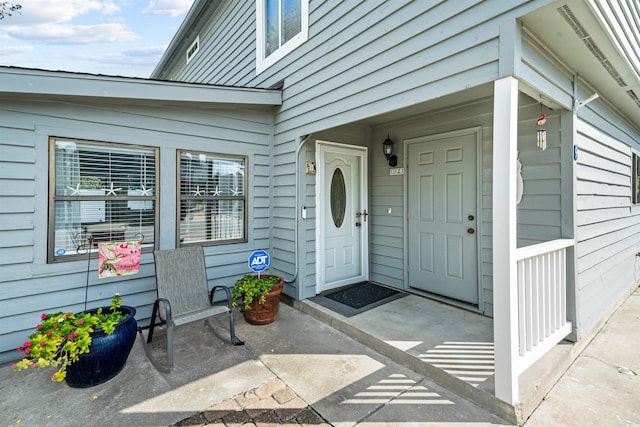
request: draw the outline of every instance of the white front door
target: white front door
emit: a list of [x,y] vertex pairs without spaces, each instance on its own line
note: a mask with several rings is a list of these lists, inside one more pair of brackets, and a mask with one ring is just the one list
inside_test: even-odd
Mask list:
[[366,170],[366,148],[342,145],[318,140],[316,148],[317,156],[316,204],[317,214],[316,242],[317,258],[317,293],[368,279],[368,268],[367,233],[369,220],[367,211]]
[[408,195],[408,214],[409,286],[418,289],[473,304],[478,304],[477,237],[477,162],[478,130],[469,130],[407,141]]

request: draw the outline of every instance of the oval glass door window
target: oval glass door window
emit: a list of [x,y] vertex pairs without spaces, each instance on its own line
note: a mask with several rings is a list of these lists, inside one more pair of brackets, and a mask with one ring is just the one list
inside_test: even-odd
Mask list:
[[341,169],[337,168],[334,172],[331,180],[330,197],[330,203],[332,218],[334,223],[337,228],[340,228],[344,220],[346,208],[346,189],[344,176]]

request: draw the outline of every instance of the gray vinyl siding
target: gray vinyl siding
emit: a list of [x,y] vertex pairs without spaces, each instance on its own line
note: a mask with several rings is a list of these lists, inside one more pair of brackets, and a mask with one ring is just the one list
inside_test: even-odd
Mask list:
[[[257,248],[270,249],[271,187],[271,171],[272,115],[270,109],[224,109],[206,108],[134,106],[88,101],[42,102],[3,99],[0,117],[0,363],[15,356],[15,350],[33,330],[42,312],[66,310],[78,311],[83,309],[88,266],[86,261],[72,261],[47,264],[48,138],[52,136],[159,147],[161,177],[159,183],[160,235],[156,237],[161,249],[175,247],[176,190],[176,149],[181,149],[248,156],[248,243],[204,247],[210,284],[232,285],[236,278],[248,273],[247,260],[251,251]],[[91,260],[89,279],[88,308],[106,304],[116,291],[121,293],[125,304],[137,307],[137,320],[143,323],[148,319],[155,296],[155,272],[152,253],[143,253],[139,273],[118,279],[98,279],[96,259]]]
[[575,290],[578,307],[578,335],[583,336],[600,326],[617,305],[640,281],[640,265],[636,254],[640,252],[640,206],[631,204],[631,159],[632,149],[639,150],[640,134],[627,132],[623,123],[608,123],[593,114],[587,114],[587,118],[578,122],[577,141],[579,152],[576,169],[577,179],[577,270],[579,287]]
[[[572,113],[575,81],[579,70],[570,69],[525,26],[516,19],[552,1],[422,1],[310,2],[308,41],[259,75],[255,74],[255,2],[222,1],[205,27],[199,28],[202,50],[194,62],[172,66],[171,77],[178,80],[266,88],[283,80],[283,104],[275,113],[274,150],[274,227],[272,235],[278,269],[298,280],[289,291],[303,299],[315,294],[315,177],[304,173],[304,161],[315,161],[314,140],[337,129],[355,133],[369,149],[370,225],[370,279],[393,286],[405,287],[405,217],[403,176],[390,176],[379,145],[390,132],[402,168],[402,143],[404,139],[480,126],[482,141],[478,215],[479,241],[479,279],[482,285],[481,312],[492,315],[492,143],[492,81],[511,74],[520,80],[518,147],[524,181],[524,196],[517,210],[518,247],[551,240],[576,237],[578,287],[574,290],[578,331],[587,331],[608,314],[626,291],[637,284],[637,207],[630,205],[630,156],[640,140],[636,125],[627,125],[614,108],[604,111],[588,109],[579,112],[581,118],[609,137],[604,139],[579,132],[575,142]],[[537,149],[535,139],[535,123],[542,110],[547,116],[547,151]],[[432,101],[468,91],[474,95],[446,108]],[[628,40],[636,38],[637,25],[624,25]],[[570,152],[574,142],[579,146],[579,161],[574,163]],[[307,206],[307,220],[302,220],[295,208],[297,199],[298,207]],[[574,165],[578,174],[576,206],[572,179]],[[630,4],[617,0],[608,3],[624,8]],[[582,87],[581,100],[592,94]],[[298,143],[310,135],[298,154]],[[294,242],[296,225],[298,229],[298,248]],[[477,89],[485,87],[485,96],[479,96]],[[297,195],[287,187],[298,185]],[[337,138],[336,142],[355,143]]]
[[[576,312],[574,322],[578,339],[588,335],[602,324],[619,303],[640,281],[640,267],[636,255],[640,248],[640,207],[631,205],[631,149],[639,150],[640,136],[637,128],[625,121],[606,99],[602,99],[578,110],[579,120],[574,140],[570,113],[557,115],[554,110],[546,125],[552,156],[537,164],[540,173],[531,170],[532,165],[526,160],[532,156],[521,153],[523,172],[530,177],[539,176],[541,181],[533,187],[546,192],[558,185],[570,189],[571,175],[568,169],[574,163],[577,179],[575,189],[561,191],[560,206],[573,206],[572,192],[576,192],[575,207],[575,226],[569,218],[571,210],[538,208],[531,212],[537,222],[544,217],[547,225],[523,228],[520,206],[518,212],[518,245],[536,243],[534,236],[544,239],[576,237],[576,286],[568,300],[575,298]],[[573,107],[574,80],[578,86],[577,99],[585,99],[595,91],[558,61],[551,47],[541,45],[525,26],[523,30],[522,57],[518,70],[524,80],[553,97],[553,101],[568,109]],[[556,150],[552,141],[556,138],[578,147],[578,159],[575,163],[568,155],[571,150]],[[525,175],[525,196],[531,189],[531,183]],[[555,223],[558,215],[562,226],[558,229],[548,227]],[[537,115],[533,105],[528,116],[534,120]],[[542,200],[550,203],[552,194],[546,194]],[[518,148],[522,151],[522,137]],[[529,129],[535,129],[532,121]]]
[[[456,2],[373,1],[361,2],[309,2],[309,40],[260,75],[255,75],[255,2],[222,1],[211,14],[211,19],[193,30],[200,35],[200,52],[188,65],[178,60],[167,73],[173,79],[182,81],[267,88],[284,79],[283,104],[275,113],[274,170],[274,225],[273,229],[274,267],[287,278],[299,282],[288,284],[284,291],[303,298],[315,295],[315,212],[308,208],[306,220],[298,220],[300,213],[295,210],[295,157],[300,139],[312,134],[311,140],[318,139],[318,134],[369,118],[487,83],[499,78],[500,38],[501,23],[508,22],[548,2],[509,2],[472,0]],[[396,232],[403,222],[402,209],[397,209],[392,217],[380,213],[383,205],[397,205],[402,201],[401,180],[380,177],[378,144],[362,140],[368,136],[366,128],[357,124],[359,139],[371,147],[371,190],[384,193],[371,198],[371,273],[382,282],[401,287],[403,283],[403,237]],[[304,171],[304,157],[314,161],[313,143],[307,140],[299,155],[298,210],[313,203],[313,185]],[[490,251],[483,250],[483,271],[490,271]],[[294,230],[297,224],[301,240],[295,249]],[[490,195],[483,195],[481,202],[490,204]],[[489,151],[483,155],[484,160],[492,158]],[[490,241],[490,236],[483,236],[483,241]],[[296,248],[299,261],[294,261]],[[483,119],[491,121],[490,114]],[[487,301],[491,300],[488,289]]]
[[[480,98],[446,109],[433,111],[418,117],[377,126],[373,129],[372,140],[382,142],[389,132],[395,143],[393,152],[399,156],[398,168],[403,166],[402,140],[466,129],[480,128],[481,138],[479,185],[480,192],[476,214],[479,244],[480,311],[488,315],[493,314],[492,273],[492,161],[493,105],[492,98]],[[536,147],[535,134],[535,121],[540,113],[540,106],[538,102],[521,93],[519,101],[518,147],[523,168],[524,190],[523,199],[517,210],[518,245],[523,246],[561,238],[561,194],[560,116],[559,112],[548,111],[548,149],[543,152]],[[380,147],[375,144],[370,157],[371,170],[370,195],[371,222],[370,227],[371,280],[399,288],[406,288],[412,284],[405,282],[405,216],[403,176],[391,176]],[[392,215],[387,214],[388,208],[392,208]]]

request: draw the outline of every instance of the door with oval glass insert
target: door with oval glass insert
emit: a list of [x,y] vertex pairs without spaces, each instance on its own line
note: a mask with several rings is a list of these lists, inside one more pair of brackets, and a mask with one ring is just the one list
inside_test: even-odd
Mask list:
[[324,255],[318,257],[318,292],[334,288],[359,281],[366,280],[368,275],[366,245],[366,237],[369,219],[367,211],[365,183],[366,171],[366,149],[361,147],[352,147],[335,144],[318,142],[318,159],[321,166],[318,170],[317,204],[318,208],[318,253]]

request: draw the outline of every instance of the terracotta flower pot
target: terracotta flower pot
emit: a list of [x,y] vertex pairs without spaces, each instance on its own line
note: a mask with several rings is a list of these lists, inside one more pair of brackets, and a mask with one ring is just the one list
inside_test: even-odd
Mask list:
[[265,297],[265,304],[259,304],[257,298],[250,304],[251,308],[250,310],[244,310],[243,314],[247,322],[253,325],[263,325],[271,323],[274,321],[278,312],[280,296],[284,285],[284,279],[280,276],[280,281],[274,285],[270,292]]

